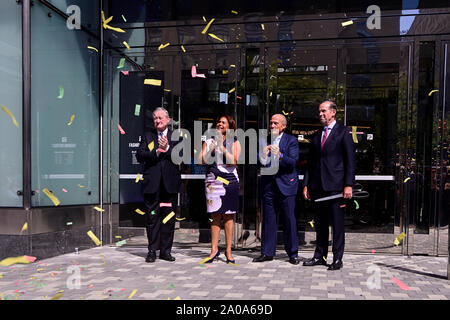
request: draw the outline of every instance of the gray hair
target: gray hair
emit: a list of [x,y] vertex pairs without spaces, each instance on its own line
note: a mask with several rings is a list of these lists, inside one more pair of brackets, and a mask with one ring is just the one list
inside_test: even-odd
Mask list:
[[333,101],[329,100],[326,100],[324,101],[320,104],[327,103],[328,103],[328,107],[330,110],[333,109],[337,111],[337,106]]
[[153,114],[154,116],[155,112],[159,111],[163,111],[164,112],[166,117],[169,118],[169,112],[163,107],[156,107],[158,108],[154,109]]

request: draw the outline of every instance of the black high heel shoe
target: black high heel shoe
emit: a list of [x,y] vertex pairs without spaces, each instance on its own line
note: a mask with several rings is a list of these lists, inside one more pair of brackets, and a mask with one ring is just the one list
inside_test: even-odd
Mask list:
[[204,262],[205,263],[212,263],[220,254],[220,250],[218,250],[215,256],[211,258]]
[[228,258],[225,253],[226,258],[226,262],[227,264],[230,263],[235,264],[235,260],[232,260],[228,259]]

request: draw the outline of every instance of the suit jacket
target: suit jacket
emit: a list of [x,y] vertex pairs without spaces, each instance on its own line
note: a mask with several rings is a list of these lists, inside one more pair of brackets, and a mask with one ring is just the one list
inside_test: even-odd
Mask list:
[[[173,131],[169,129],[167,133],[168,142],[170,146],[168,152],[163,152],[158,156],[156,152],[158,145],[158,136],[156,131],[147,131],[141,141],[136,157],[139,162],[144,164],[143,178],[144,178],[142,185],[143,193],[155,193],[159,188],[162,179],[165,188],[168,193],[176,193],[180,192],[181,186],[181,175],[178,166],[173,163],[171,159],[171,153],[175,145],[179,143],[179,141],[171,141],[171,138]],[[153,142],[153,147],[151,151],[148,146],[148,145]]]
[[299,155],[298,141],[295,137],[284,132],[279,143],[280,151],[283,155],[279,162],[279,168],[277,173],[273,175],[261,175],[261,181],[263,190],[271,184],[274,179],[280,191],[286,196],[296,195],[298,187],[298,175],[296,169],[296,165]]
[[305,175],[304,176],[303,186],[307,186],[311,191],[318,191],[322,185],[323,191],[342,191],[345,186],[353,186],[355,177],[355,147],[348,127],[341,125],[337,122],[328,136],[323,149],[321,149],[321,140],[322,130],[320,130],[312,137],[311,142]]

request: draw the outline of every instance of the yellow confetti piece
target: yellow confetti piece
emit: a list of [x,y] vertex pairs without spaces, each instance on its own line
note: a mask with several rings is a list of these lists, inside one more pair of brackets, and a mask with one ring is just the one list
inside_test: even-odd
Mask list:
[[37,259],[35,257],[27,256],[19,256],[17,257],[9,257],[4,259],[0,261],[0,265],[3,266],[9,266],[15,264],[28,264],[33,262]]
[[233,10],[231,10],[231,14],[232,13],[237,15],[239,13],[237,11]]
[[184,218],[176,218],[176,220],[181,221],[186,219],[186,217],[182,217]]
[[55,196],[54,196],[52,192],[51,192],[46,188],[45,187],[42,191],[47,195],[54,204],[56,206],[58,206],[60,203],[59,199]]
[[352,138],[354,143],[358,143],[357,135],[356,130],[357,130],[357,126],[352,126]]
[[148,149],[151,151],[153,151],[154,147],[154,141],[151,141],[148,145]]
[[84,186],[80,184],[76,185],[81,188],[84,188]]
[[173,212],[172,210],[163,220],[163,224],[166,224],[175,214],[174,210]]
[[435,90],[431,90],[428,95],[429,96],[430,96],[434,93],[440,91],[436,89]]
[[323,256],[324,257],[322,257],[325,262],[328,260]]
[[411,179],[412,178],[408,177],[404,180],[404,184],[405,183]]
[[289,113],[284,111],[283,109],[282,111],[283,115],[288,115]]
[[399,234],[394,241],[394,245],[397,246],[401,243],[399,242],[407,235],[403,232]]
[[130,49],[130,48],[129,44],[125,41],[122,42],[129,51]]
[[181,50],[182,48],[183,52],[186,52],[186,50],[182,44],[181,46]]
[[158,46],[158,51],[159,51],[165,48],[171,44],[169,43],[165,43],[167,44],[162,45],[164,44],[160,44],[159,48]]
[[231,263],[232,262],[228,263],[229,265],[236,266],[241,266],[239,264]]
[[340,24],[344,27],[350,25],[354,24],[353,23],[353,21],[352,20],[348,20],[350,21],[343,22]]
[[50,299],[51,300],[59,300],[63,295],[63,293],[57,293],[55,296]]
[[208,257],[204,259],[199,262],[199,264],[203,264],[207,261],[211,259]]
[[106,210],[104,209],[103,209],[97,206],[95,206],[94,209],[99,212],[103,212]]
[[100,241],[90,229],[87,233],[87,234],[98,247],[101,243]]
[[108,25],[103,25],[107,27],[105,28],[108,29],[118,32],[123,33],[125,33],[125,31],[123,29],[115,27],[112,27]]
[[233,88],[229,90],[229,94],[230,94],[235,91],[235,88]]
[[213,38],[222,42],[224,42],[224,40],[223,40],[215,35],[216,34],[208,33],[209,36]]
[[87,48],[93,50],[97,52],[99,52],[98,49],[92,46],[87,46]]
[[148,85],[161,86],[161,83],[162,81],[158,79],[145,79],[144,82],[144,84]]
[[75,115],[72,115],[69,122],[66,124],[70,126],[70,124],[71,126],[74,120],[75,116]]
[[229,181],[219,176],[220,177],[218,177],[215,179],[227,185],[229,184]]
[[172,300],[181,300],[181,299],[178,295],[177,297]]
[[204,19],[202,20],[206,22],[207,21],[205,17],[206,16],[201,17]]
[[137,289],[134,289],[130,295],[129,295],[128,299],[130,299],[134,296],[137,291]]
[[135,212],[141,215],[144,215],[146,213],[142,211],[143,210],[137,209],[136,208]]
[[203,34],[207,34],[206,33],[210,26],[213,22],[215,19],[216,18],[212,18],[210,21],[202,31],[201,33]]
[[12,119],[13,124],[17,127],[19,127],[19,126],[14,116],[11,111],[7,108],[4,106],[2,105],[0,106],[5,113]]
[[137,183],[141,180],[145,180],[141,177],[143,176],[139,173],[138,172],[136,179],[135,178],[135,183]]
[[262,31],[263,30],[265,30],[265,28],[264,24],[261,24]]
[[100,254],[100,256],[105,266],[106,266],[106,262],[102,254]]
[[231,63],[230,68],[235,68],[236,67],[233,63],[232,65]]
[[25,222],[20,232],[21,234],[24,230],[25,232],[28,228],[28,226],[27,222]]
[[314,220],[312,220],[308,222],[313,229],[314,227]]
[[121,236],[115,236],[115,238],[119,238],[119,239],[123,237]]

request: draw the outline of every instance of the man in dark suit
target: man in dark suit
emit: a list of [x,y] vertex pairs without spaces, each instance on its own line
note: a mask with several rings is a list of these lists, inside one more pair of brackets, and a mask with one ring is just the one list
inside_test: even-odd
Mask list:
[[181,184],[181,175],[178,166],[173,163],[171,159],[171,153],[174,147],[179,142],[172,142],[171,137],[174,132],[167,127],[170,120],[169,115],[166,109],[159,107],[153,113],[154,126],[157,131],[147,131],[142,139],[136,155],[137,159],[140,163],[144,163],[143,179],[143,186],[144,200],[146,208],[147,220],[146,228],[148,241],[148,254],[145,262],[154,262],[156,258],[156,251],[160,249],[159,258],[168,261],[175,261],[175,259],[171,254],[171,250],[173,242],[175,222],[175,213],[177,202],[177,193],[180,192]]
[[[349,128],[336,122],[336,116],[337,108],[335,103],[331,101],[325,101],[319,105],[319,120],[323,127],[312,137],[308,161],[303,183],[303,195],[306,200],[314,200],[332,195],[343,194],[344,199],[351,199],[355,175],[355,148]],[[303,266],[325,265],[328,251],[329,221],[332,221],[333,235],[332,249],[333,253],[333,262],[327,270],[339,270],[343,265],[342,261],[344,250],[345,239],[344,226],[344,210],[341,206],[342,198],[338,198],[316,203],[315,227],[316,231],[316,248],[313,258],[304,262]]]
[[286,118],[280,114],[274,114],[270,121],[270,127],[272,144],[268,145],[263,149],[261,161],[263,165],[267,165],[269,161],[278,161],[278,166],[276,172],[271,174],[265,174],[261,171],[261,180],[263,199],[263,210],[261,244],[261,255],[253,260],[253,262],[260,262],[273,260],[276,251],[277,233],[277,217],[275,208],[280,208],[283,220],[283,234],[284,246],[289,258],[289,262],[293,264],[298,264],[298,245],[297,222],[295,216],[295,202],[298,186],[298,177],[296,169],[296,162],[299,155],[298,142],[296,138],[284,132],[287,124]]

